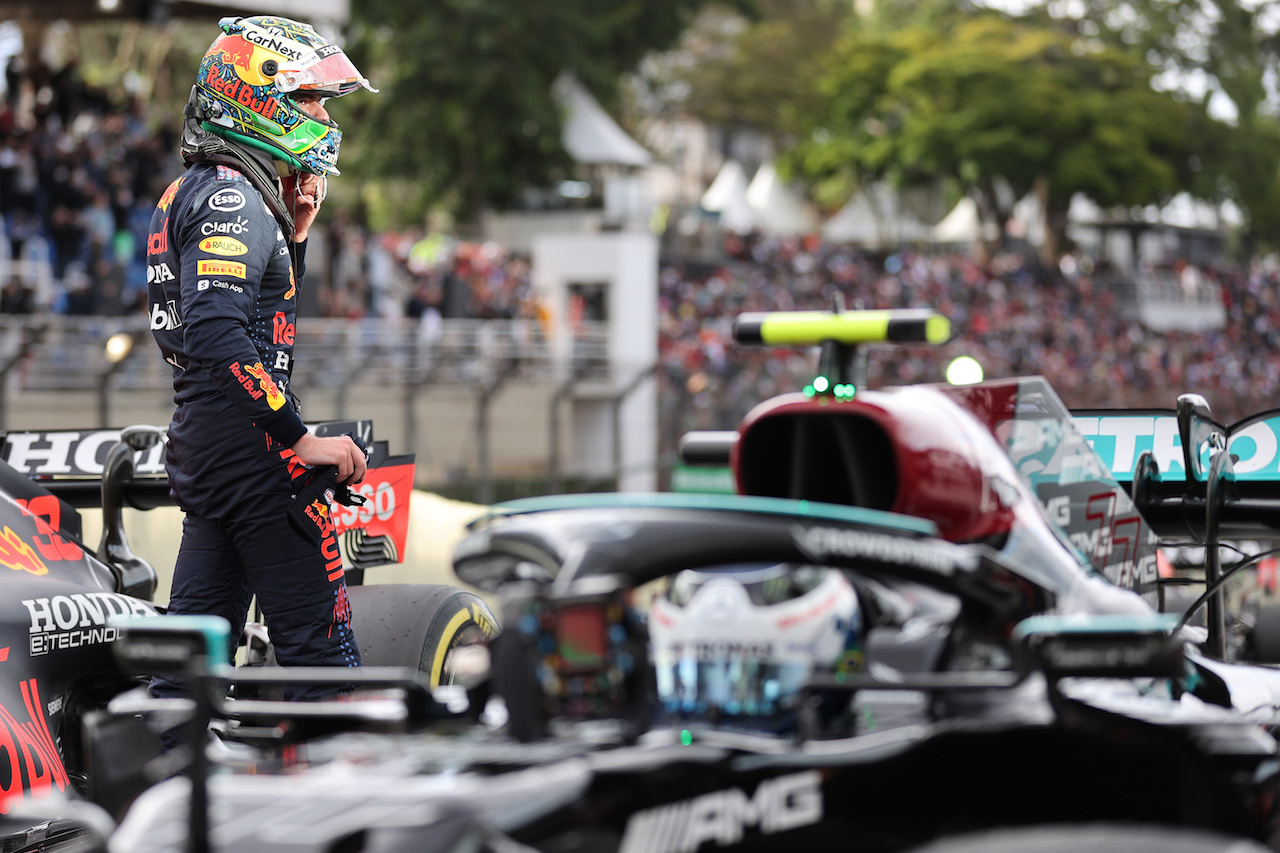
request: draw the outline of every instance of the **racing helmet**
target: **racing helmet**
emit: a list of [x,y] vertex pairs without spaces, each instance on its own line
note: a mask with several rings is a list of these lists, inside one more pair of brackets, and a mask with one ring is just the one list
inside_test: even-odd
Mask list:
[[801,688],[817,667],[849,672],[862,669],[860,602],[851,583],[839,570],[784,564],[687,570],[676,575],[665,594],[655,596],[649,608],[650,657],[654,671],[660,716],[672,720],[701,720],[759,730],[780,731],[790,727]]
[[219,23],[222,30],[203,57],[193,92],[194,105],[203,128],[228,140],[263,152],[292,169],[323,176],[339,174],[336,164],[342,134],[336,123],[312,117],[292,100],[300,93],[310,93],[322,98],[339,97],[363,88],[376,92],[337,45],[326,40],[307,24],[275,16],[225,17]]

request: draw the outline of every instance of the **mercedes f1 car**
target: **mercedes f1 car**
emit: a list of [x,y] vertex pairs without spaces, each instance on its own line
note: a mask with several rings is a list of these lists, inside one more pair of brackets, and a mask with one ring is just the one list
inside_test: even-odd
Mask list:
[[[1249,614],[1225,612],[1223,590],[1258,557],[1224,567],[1217,556],[1225,536],[1269,539],[1280,524],[1273,415],[1227,430],[1214,422],[1204,400],[1186,395],[1170,413],[1069,412],[1042,378],[870,390],[861,385],[859,346],[885,342],[939,343],[949,337],[948,321],[931,312],[841,312],[740,316],[739,342],[821,346],[819,373],[810,388],[763,403],[734,432],[689,436],[685,458],[729,462],[741,493],[735,496],[591,495],[550,497],[499,505],[474,523],[454,555],[457,575],[501,600],[504,630],[489,644],[487,673],[429,701],[404,672],[369,672],[380,692],[311,713],[347,717],[348,731],[299,737],[309,711],[223,699],[226,683],[263,677],[207,661],[206,626],[122,621],[116,653],[133,668],[185,665],[196,681],[194,733],[211,721],[220,733],[215,774],[201,752],[186,774],[143,790],[108,843],[116,850],[516,850],[646,853],[779,849],[940,850],[1245,850],[1276,843],[1280,670],[1261,660]],[[1172,610],[1156,547],[1167,541],[1198,542],[1208,555],[1202,596]],[[140,705],[115,702],[117,724],[145,728]],[[292,672],[272,678],[324,679],[324,672]]]

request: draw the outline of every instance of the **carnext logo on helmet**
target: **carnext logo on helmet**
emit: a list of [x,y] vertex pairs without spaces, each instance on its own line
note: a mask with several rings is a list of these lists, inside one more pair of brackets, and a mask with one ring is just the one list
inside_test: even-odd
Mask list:
[[791,533],[799,550],[818,561],[831,557],[862,559],[913,567],[943,575],[953,575],[956,570],[955,561],[925,542],[859,530],[819,527],[809,528],[795,527]]
[[249,42],[295,60],[301,59],[304,53],[298,49],[295,43],[253,28],[245,28],[241,36]]
[[223,212],[232,212],[244,208],[246,201],[244,194],[238,189],[224,189],[213,194],[208,201],[208,205],[211,210]]

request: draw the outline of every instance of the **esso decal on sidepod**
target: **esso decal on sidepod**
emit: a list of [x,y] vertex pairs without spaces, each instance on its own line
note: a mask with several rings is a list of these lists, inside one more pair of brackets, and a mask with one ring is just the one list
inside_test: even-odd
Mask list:
[[336,534],[341,535],[353,529],[363,529],[368,536],[389,536],[399,554],[404,554],[408,535],[408,510],[411,500],[415,465],[411,464],[381,466],[369,469],[363,482],[351,489],[366,499],[362,506],[331,505],[331,514]]

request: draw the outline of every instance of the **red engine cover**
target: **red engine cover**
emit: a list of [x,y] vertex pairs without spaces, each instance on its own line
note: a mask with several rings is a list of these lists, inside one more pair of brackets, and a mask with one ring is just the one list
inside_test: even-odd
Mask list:
[[[1034,500],[1021,489],[1016,471],[988,427],[939,390],[922,385],[861,392],[854,399],[810,398],[800,394],[783,395],[758,406],[743,419],[731,460],[741,493],[829,501],[889,510],[935,521],[943,538],[958,542],[978,541],[1010,530],[1019,500]],[[842,478],[851,488],[834,488],[830,478]]]

